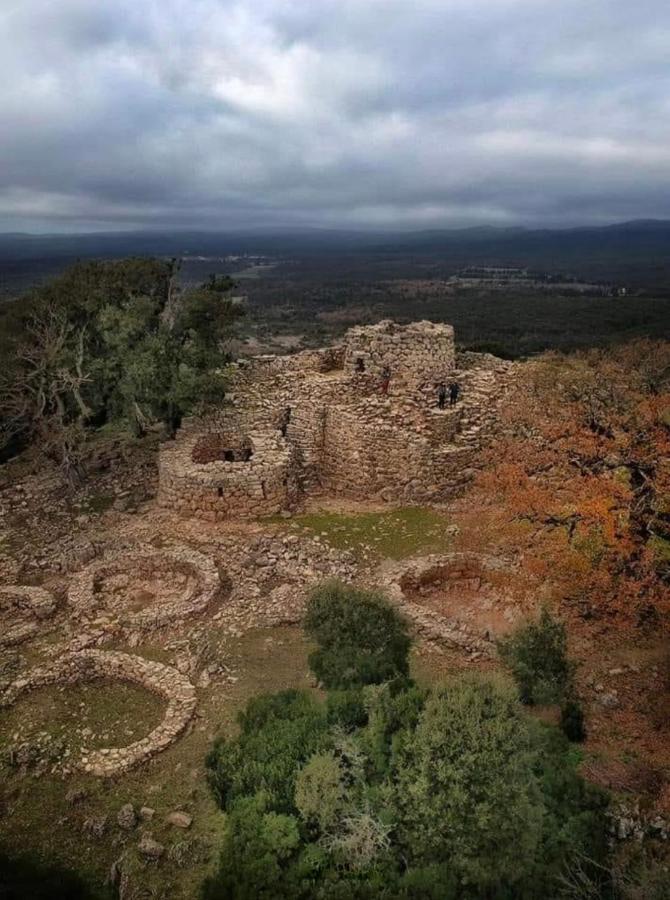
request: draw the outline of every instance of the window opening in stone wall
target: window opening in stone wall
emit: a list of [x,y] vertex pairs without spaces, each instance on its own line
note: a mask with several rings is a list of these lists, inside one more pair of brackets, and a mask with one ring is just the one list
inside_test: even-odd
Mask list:
[[365,363],[362,357],[357,357],[355,361],[355,370],[357,373],[361,373],[365,372]]
[[223,492],[223,487],[218,487],[217,492],[217,494],[219,498],[223,497],[224,491]]
[[292,411],[291,407],[286,407],[283,412],[280,425],[280,432],[283,437],[286,437],[287,433],[288,426],[291,420]]

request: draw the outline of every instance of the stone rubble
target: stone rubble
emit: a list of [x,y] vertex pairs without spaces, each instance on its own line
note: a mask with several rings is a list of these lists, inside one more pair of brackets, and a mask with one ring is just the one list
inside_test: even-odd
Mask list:
[[38,632],[40,622],[54,615],[57,605],[55,598],[47,591],[39,587],[15,585],[0,586],[0,647],[7,647],[21,643],[35,636]]

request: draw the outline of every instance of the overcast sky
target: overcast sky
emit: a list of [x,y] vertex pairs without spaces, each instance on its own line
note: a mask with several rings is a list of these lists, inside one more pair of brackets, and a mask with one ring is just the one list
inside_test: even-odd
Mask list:
[[561,225],[670,217],[670,2],[664,0],[159,0],[0,0],[0,231],[131,228],[299,226],[413,228],[483,224]]

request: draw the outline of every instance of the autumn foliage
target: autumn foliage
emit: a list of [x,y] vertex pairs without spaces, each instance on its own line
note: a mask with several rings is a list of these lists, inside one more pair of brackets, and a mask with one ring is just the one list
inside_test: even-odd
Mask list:
[[476,518],[468,531],[517,559],[521,573],[545,595],[569,611],[596,618],[621,617],[637,622],[669,612],[670,601],[670,342],[644,340],[617,347],[565,355],[553,353],[523,365],[503,412],[503,433],[489,451],[486,469],[479,477],[468,505]]

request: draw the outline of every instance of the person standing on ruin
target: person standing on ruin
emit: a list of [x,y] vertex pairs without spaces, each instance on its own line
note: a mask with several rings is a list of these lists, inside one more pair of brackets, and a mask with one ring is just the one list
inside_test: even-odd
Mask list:
[[460,384],[456,381],[452,381],[449,386],[449,391],[450,405],[453,406],[457,403],[460,393]]
[[381,391],[382,395],[386,396],[388,394],[389,390],[391,376],[391,372],[390,367],[386,366],[382,369],[381,376]]
[[441,411],[446,407],[447,394],[447,388],[445,383],[440,383],[438,386],[438,407]]

